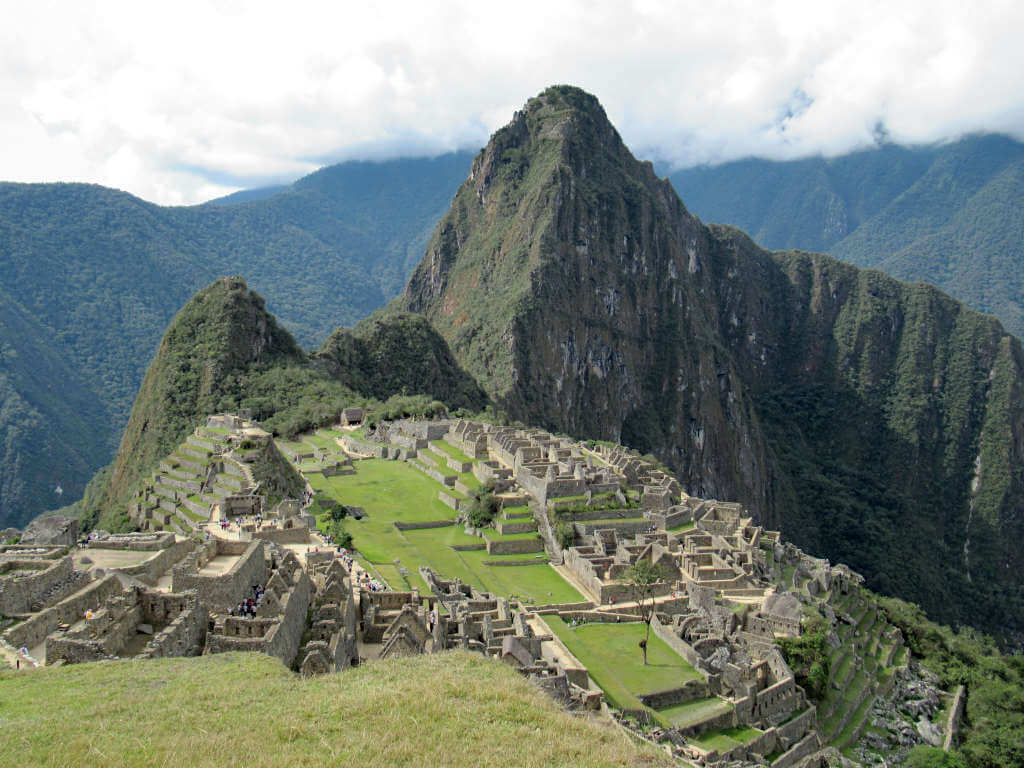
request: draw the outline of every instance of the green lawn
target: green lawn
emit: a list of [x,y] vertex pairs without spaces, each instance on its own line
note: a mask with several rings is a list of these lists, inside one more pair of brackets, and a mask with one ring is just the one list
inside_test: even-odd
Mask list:
[[[515,595],[529,602],[541,604],[584,601],[583,597],[548,564],[543,554],[491,556],[484,551],[455,551],[451,545],[485,545],[484,539],[467,534],[460,525],[428,529],[398,531],[391,521],[418,522],[455,519],[455,512],[437,499],[438,483],[404,462],[369,459],[355,462],[356,474],[330,477],[310,473],[308,479],[315,490],[325,492],[342,503],[364,508],[368,516],[361,521],[347,520],[344,526],[352,534],[355,548],[372,564],[393,589],[426,588],[418,574],[419,566],[429,566],[445,578],[457,577],[483,590],[506,596]],[[529,566],[489,566],[484,561],[511,561],[537,563]],[[411,574],[403,578],[399,573],[395,558]],[[517,534],[516,539],[537,534]],[[323,528],[326,522],[322,516],[318,522]]]
[[305,434],[301,437],[303,441],[312,445],[326,450],[330,452],[340,452],[341,448],[333,438],[327,436],[313,433],[315,434]]
[[522,675],[477,653],[450,652],[407,658],[391,658],[332,674],[304,677],[292,673],[276,659],[259,653],[214,654],[191,658],[118,661],[44,668],[27,673],[0,672],[0,765],[17,766],[249,766],[253,767],[357,765],[361,768],[453,765],[504,768],[649,766],[655,768],[674,764],[663,752],[631,743],[617,731],[566,712]]
[[715,696],[703,699],[699,699],[664,709],[657,713],[663,721],[676,727],[683,727],[695,724],[719,715],[730,710],[733,706],[728,702]]
[[678,533],[687,531],[692,529],[695,527],[695,523],[692,521],[690,521],[677,526],[667,529],[667,533]]
[[461,462],[474,462],[475,460],[471,458],[461,450],[443,440],[438,440],[429,442],[431,450],[436,453],[442,453]]
[[691,739],[693,743],[702,748],[709,750],[713,749],[724,752],[749,743],[763,733],[756,729],[744,726],[734,728],[726,728],[705,733],[698,737]]
[[572,628],[558,616],[550,615],[543,617],[559,638],[589,671],[590,675],[605,693],[609,703],[620,708],[643,708],[636,695],[675,688],[690,680],[699,678],[698,672],[652,632],[648,646],[648,666],[643,665],[638,643],[645,637],[646,629],[642,623],[610,624],[586,624]]
[[355,463],[356,474],[309,478],[314,490],[324,490],[344,504],[364,507],[374,520],[390,523],[396,520],[406,522],[419,522],[454,519],[456,512],[436,498],[440,485],[431,478],[402,462],[379,459],[365,459]]

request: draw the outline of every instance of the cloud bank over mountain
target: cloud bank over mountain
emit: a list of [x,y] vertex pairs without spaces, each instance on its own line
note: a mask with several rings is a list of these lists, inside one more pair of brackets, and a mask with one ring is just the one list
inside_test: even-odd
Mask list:
[[186,2],[164,7],[129,2],[9,4],[0,34],[0,130],[8,139],[0,149],[1,176],[12,181],[91,181],[119,188],[163,204],[199,202],[239,188],[290,180],[334,160],[438,153],[457,148],[478,148],[527,96],[555,82],[578,84],[599,96],[628,143],[644,155],[682,166],[752,155],[787,158],[817,153],[835,154],[882,139],[912,143],[937,141],[984,129],[1024,136],[1024,95],[1016,84],[1024,56],[1015,33],[1024,26],[1024,6],[1002,1],[973,5],[951,2],[848,3],[530,2],[492,7],[462,1],[390,3],[383,8],[336,3]]

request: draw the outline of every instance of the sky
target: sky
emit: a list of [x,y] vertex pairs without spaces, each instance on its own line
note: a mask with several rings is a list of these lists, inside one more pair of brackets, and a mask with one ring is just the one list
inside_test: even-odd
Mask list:
[[193,204],[236,190],[290,181],[334,161],[438,154],[456,149],[478,149],[530,97],[556,82],[577,85],[596,95],[634,153],[678,168],[751,156],[786,159],[816,154],[835,155],[885,139],[905,144],[950,140],[969,132],[998,131],[1024,138],[1024,44],[1024,3],[995,1],[775,2],[620,0],[615,2],[450,0],[443,2],[177,1],[173,3],[0,0],[0,180],[25,182],[84,181],[119,188],[160,204]]

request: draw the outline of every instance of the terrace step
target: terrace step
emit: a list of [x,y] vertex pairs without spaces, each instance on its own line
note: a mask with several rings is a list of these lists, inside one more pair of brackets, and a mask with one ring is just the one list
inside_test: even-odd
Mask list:
[[511,522],[500,520],[496,522],[495,527],[498,533],[503,535],[536,532],[538,529],[536,522],[531,521],[527,522]]

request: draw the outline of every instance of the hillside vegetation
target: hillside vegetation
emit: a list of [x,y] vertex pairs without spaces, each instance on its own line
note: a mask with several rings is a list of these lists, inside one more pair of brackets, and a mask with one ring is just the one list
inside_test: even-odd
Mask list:
[[[342,407],[360,405],[385,414],[436,412],[445,406],[434,402],[443,397],[452,408],[480,409],[486,401],[485,395],[457,365],[443,338],[421,319],[401,317],[376,321],[364,332],[336,331],[318,354],[309,357],[267,310],[263,299],[239,277],[223,277],[201,290],[181,309],[167,329],[137,395],[115,460],[91,480],[82,499],[63,512],[80,517],[86,530],[96,526],[112,531],[128,528],[127,505],[138,484],[169,453],[182,442],[204,415],[245,408],[273,434],[286,437],[337,421]],[[348,353],[340,354],[339,339],[350,339]]]
[[[397,294],[469,164],[470,155],[457,153],[433,159],[409,159],[378,163],[347,163],[326,168],[264,198],[225,204],[173,208],[156,206],[119,191],[83,184],[0,184],[0,300],[4,333],[0,358],[0,434],[6,438],[0,451],[0,525],[21,524],[40,512],[80,496],[89,477],[110,460],[145,371],[166,325],[192,294],[222,274],[243,274],[263,294],[283,325],[308,349],[317,345],[339,324],[354,324]],[[42,456],[50,456],[44,478],[36,469]],[[63,498],[52,494],[57,482],[65,489]]]
[[1014,643],[1024,636],[1024,593],[1016,576],[1024,564],[1024,359],[1020,344],[995,319],[978,314],[930,286],[903,284],[877,271],[862,270],[823,255],[766,251],[737,229],[704,225],[688,212],[670,185],[631,155],[595,98],[575,88],[559,85],[530,100],[474,160],[472,176],[460,188],[401,297],[387,311],[423,313],[448,341],[457,360],[513,418],[582,437],[620,441],[661,458],[698,496],[739,500],[770,526],[782,529],[801,547],[848,563],[867,577],[872,587],[916,601],[941,621],[980,625]]
[[1019,215],[1024,194],[1024,144],[1002,135],[975,135],[944,145],[904,147],[889,144],[828,159],[819,157],[785,162],[751,159],[672,172],[668,177],[690,209],[704,220],[738,226],[767,249],[798,249],[825,252],[857,265],[881,269],[900,279],[933,283],[978,311],[996,315],[1013,334],[1024,337],[1024,219]]
[[[0,764],[24,766],[63,765],[122,766],[184,765],[201,766],[248,765],[260,766],[309,765],[414,766],[422,765],[565,766],[671,765],[662,754],[638,751],[621,732],[568,714],[531,683],[506,666],[465,651],[387,660],[325,676],[301,679],[274,659],[260,654],[229,654],[184,658],[116,662],[41,669],[28,674],[0,672],[3,719],[0,723]],[[53,727],[59,705],[61,727]]]

